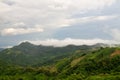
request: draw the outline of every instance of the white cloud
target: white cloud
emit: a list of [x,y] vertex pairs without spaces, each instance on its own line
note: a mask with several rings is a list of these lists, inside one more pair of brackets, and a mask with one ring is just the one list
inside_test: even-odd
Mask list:
[[116,41],[110,40],[96,39],[77,39],[67,38],[62,40],[54,39],[40,40],[33,41],[27,40],[25,41],[28,41],[32,43],[37,45],[42,44],[40,45],[51,46],[60,47],[65,46],[70,44],[77,45],[92,45],[98,43],[104,43],[109,44],[118,43]]
[[52,9],[53,8],[55,10],[66,10],[78,12],[79,11],[84,11],[98,9],[104,8],[105,6],[109,6],[113,4],[116,0],[65,0],[67,1],[63,0],[55,0],[53,1],[51,0],[52,4],[50,5]]
[[10,11],[11,9],[8,5],[3,3],[0,1],[0,13],[2,13]]
[[66,27],[76,24],[80,24],[92,22],[103,21],[105,21],[113,19],[118,18],[118,15],[105,15],[103,16],[90,16],[77,18],[69,19],[61,19],[57,21],[54,23],[45,24],[44,27],[46,26],[48,29],[49,27],[52,28],[58,27],[56,28]]
[[[0,23],[0,25],[2,25],[4,26],[1,28],[6,27],[6,22],[9,22],[7,26],[7,27],[8,27],[14,24],[14,23],[21,22],[22,22],[28,25],[25,26],[33,26],[37,24],[41,25],[42,26],[46,29],[53,28],[58,28],[71,25],[73,23],[77,23],[74,21],[78,21],[75,19],[70,17],[77,13],[81,13],[86,12],[92,10],[100,10],[106,7],[110,6],[116,2],[116,0],[35,0],[37,1],[31,0],[4,0],[0,1],[0,17],[2,20],[0,21],[4,21],[4,23]],[[81,20],[86,21],[90,21],[91,18],[94,19],[96,19],[97,18],[91,17],[88,17],[80,19],[81,22]],[[101,17],[100,17],[96,20],[102,20],[106,19],[105,16]]]
[[[86,23],[89,22],[100,21],[104,21],[116,18],[116,16],[115,15],[105,15],[102,12],[103,16],[90,16],[92,11],[94,13],[97,15],[96,12],[99,11],[104,10],[102,9],[112,6],[115,2],[116,4],[117,0],[0,0],[0,33],[2,36],[13,35],[18,35],[32,33],[39,32],[43,32],[43,28],[44,30],[48,33],[44,35],[44,32],[42,35],[42,36],[49,35],[47,36],[52,35],[52,31],[53,33],[58,30],[53,31],[55,30],[53,29],[58,29],[62,27],[70,26],[74,24]],[[95,42],[109,42],[109,40],[95,39],[92,40],[70,39],[59,40],[55,39],[47,39],[49,40],[41,41],[35,41],[35,43],[39,42],[42,44],[44,43],[45,45],[61,45],[60,46],[65,45],[66,45],[69,43],[81,44],[86,43],[91,44]],[[116,31],[113,31],[114,34],[117,34]],[[83,14],[83,13],[88,13],[84,15]],[[77,16],[77,18],[73,17],[76,16]],[[86,17],[81,17],[81,16],[85,16]],[[113,11],[114,7],[113,9],[110,11]],[[51,31],[50,33],[50,29],[52,29]],[[106,14],[110,12],[105,13]],[[98,14],[100,15],[102,13]],[[80,43],[78,42],[81,41]],[[117,5],[119,5],[118,3]],[[109,13],[111,14],[111,12]],[[87,18],[86,16],[87,14]],[[117,32],[119,32],[118,30]],[[89,13],[90,11],[90,14]]]
[[26,26],[26,24],[22,22],[17,23],[13,24],[14,27],[22,27]]
[[97,21],[105,21],[117,18],[119,16],[115,15],[107,15],[105,16],[93,16],[83,17],[76,19],[71,20],[70,24],[71,23],[76,24],[77,22],[77,24],[81,23],[85,23]]
[[42,29],[38,27],[34,28],[9,28],[3,29],[1,32],[2,37],[3,36],[16,35],[25,34],[39,32],[43,32],[43,29]]
[[118,29],[112,29],[111,28],[110,33],[114,40],[119,41],[120,41],[120,30]]

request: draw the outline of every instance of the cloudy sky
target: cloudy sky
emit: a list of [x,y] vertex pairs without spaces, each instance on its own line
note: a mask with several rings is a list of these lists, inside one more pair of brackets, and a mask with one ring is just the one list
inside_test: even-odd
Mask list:
[[120,0],[0,0],[0,47],[7,47],[11,46],[16,45],[23,41],[29,41],[36,44],[52,45],[57,46],[61,46],[69,44],[74,44],[79,45],[84,44],[105,43],[112,43],[119,42],[120,40]]

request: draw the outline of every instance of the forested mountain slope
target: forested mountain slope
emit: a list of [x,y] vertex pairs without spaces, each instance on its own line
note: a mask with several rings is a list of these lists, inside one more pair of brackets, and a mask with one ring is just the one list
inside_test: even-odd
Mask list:
[[0,51],[4,50],[4,48],[0,48]]
[[19,45],[17,46],[12,47],[14,48],[9,48],[4,50],[1,52],[0,53],[0,59],[9,63],[10,64],[18,65],[23,66],[38,66],[50,64],[56,61],[56,59],[60,59],[66,57],[66,56],[68,57],[73,54],[76,50],[85,50],[86,52],[90,50],[94,49],[95,46],[88,46],[84,45],[80,46],[69,45],[64,47],[60,47],[46,46],[38,45],[34,45],[28,42],[24,42]]
[[[84,45],[80,46],[75,46],[71,45],[64,47],[56,47],[48,46],[50,47],[44,46],[40,46],[42,45],[37,46],[27,42],[28,43],[22,43],[19,45],[12,48],[8,49],[5,50],[0,53],[1,60],[0,61],[0,80],[119,80],[120,78],[120,48],[118,47],[101,47],[97,45],[89,46]],[[33,60],[37,58],[36,66],[35,64],[33,67],[34,61],[32,63],[31,60]],[[45,56],[50,59],[45,60]],[[30,59],[30,63],[29,64],[25,61],[28,61],[28,63]],[[20,60],[15,62],[14,60],[16,60],[18,59]],[[40,63],[43,61],[43,64]],[[53,57],[54,55],[54,59]]]

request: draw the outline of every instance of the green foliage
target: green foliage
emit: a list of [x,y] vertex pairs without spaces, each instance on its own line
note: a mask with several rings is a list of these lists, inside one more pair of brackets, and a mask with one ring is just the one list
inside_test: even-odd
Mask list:
[[120,75],[113,75],[110,74],[106,75],[101,75],[91,76],[86,79],[87,80],[120,80]]
[[88,46],[78,46],[70,45],[65,47],[61,47],[45,46],[40,45],[38,46],[34,45],[28,42],[24,42],[19,45],[12,48],[6,49],[1,52],[0,53],[0,59],[9,63],[10,64],[22,66],[40,66],[53,64],[58,61],[58,60],[63,59],[67,57],[70,57],[75,51],[80,49],[82,50],[86,50],[86,51],[92,47]]
[[118,48],[108,48],[110,47],[102,48],[96,48],[92,46],[84,46],[86,45],[80,46],[75,46],[71,45],[64,47],[54,47],[48,46],[50,47],[42,46],[36,46],[32,44],[28,43],[23,43],[18,46],[14,47],[10,49],[2,50],[4,51],[0,52],[0,80],[119,80],[120,78],[120,49]]

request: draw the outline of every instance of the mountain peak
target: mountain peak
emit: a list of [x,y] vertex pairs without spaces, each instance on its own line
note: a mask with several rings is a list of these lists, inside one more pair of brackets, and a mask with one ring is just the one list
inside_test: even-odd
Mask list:
[[30,45],[32,46],[35,45],[27,41],[20,43],[19,46],[23,46]]
[[16,49],[24,49],[22,50],[27,49],[31,49],[35,47],[35,45],[27,41],[25,42],[23,42],[18,45],[13,47],[14,49],[18,48]]

